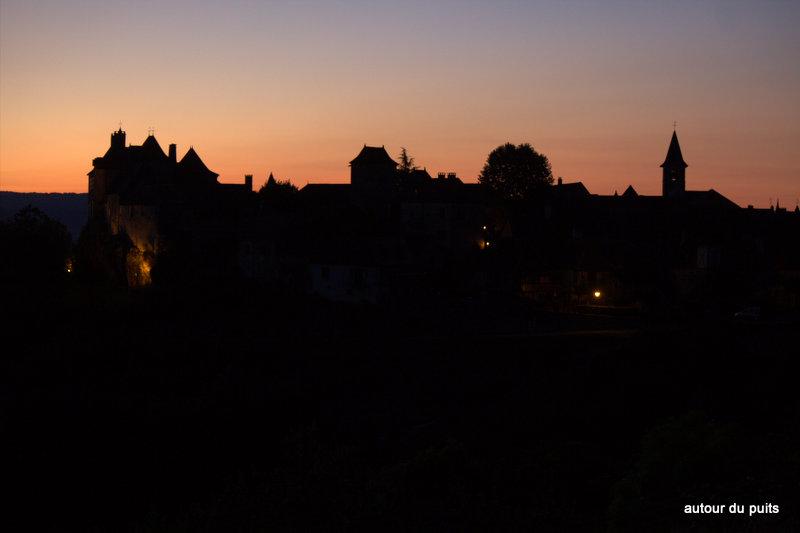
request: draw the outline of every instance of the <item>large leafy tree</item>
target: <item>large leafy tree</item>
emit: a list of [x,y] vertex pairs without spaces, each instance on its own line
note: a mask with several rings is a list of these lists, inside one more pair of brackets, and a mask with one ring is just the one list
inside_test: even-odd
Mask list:
[[490,153],[484,166],[479,176],[479,182],[498,192],[503,197],[509,199],[517,199],[530,198],[547,186],[553,184],[553,177],[550,163],[546,156],[537,152],[530,144],[526,143],[515,145],[511,143],[507,143],[496,148]]

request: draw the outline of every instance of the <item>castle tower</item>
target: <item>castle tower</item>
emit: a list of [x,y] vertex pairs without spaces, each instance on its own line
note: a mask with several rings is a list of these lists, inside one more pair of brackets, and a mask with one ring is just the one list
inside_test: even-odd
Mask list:
[[116,131],[112,132],[111,137],[111,149],[115,151],[121,149],[125,147],[126,137],[126,133],[120,128]]
[[370,147],[365,144],[360,153],[350,162],[351,172],[351,185],[358,187],[390,187],[394,185],[398,163],[391,158],[383,146],[379,147]]
[[666,197],[682,195],[685,191],[685,170],[688,166],[684,161],[682,155],[676,132],[674,130],[665,160],[661,166],[663,170],[662,183],[662,196]]

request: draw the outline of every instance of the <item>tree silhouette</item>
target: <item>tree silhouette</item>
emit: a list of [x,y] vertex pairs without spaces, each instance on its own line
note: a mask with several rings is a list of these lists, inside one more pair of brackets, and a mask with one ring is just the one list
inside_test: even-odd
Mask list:
[[296,196],[298,189],[288,180],[276,180],[271,172],[267,180],[258,191],[258,195],[264,205],[276,208],[288,208],[294,205]]
[[104,222],[97,219],[88,221],[81,231],[75,247],[75,273],[78,278],[84,281],[112,283],[122,283],[124,279],[124,258],[130,246],[130,242],[125,242],[122,234],[116,236],[111,234]]
[[37,208],[29,205],[18,212],[11,220],[0,223],[0,275],[21,279],[52,279],[65,276],[68,266],[68,260],[72,245],[70,235],[63,224],[50,218]]
[[502,196],[508,199],[515,199],[528,198],[545,187],[553,183],[553,177],[550,163],[547,157],[535,151],[531,145],[527,143],[516,145],[507,143],[498,147],[491,152],[479,176],[479,182],[498,192]]
[[413,157],[409,156],[406,148],[402,146],[399,156],[399,161],[398,172],[402,174],[409,174],[417,168],[415,165],[415,161]]
[[258,192],[261,195],[266,196],[274,194],[290,194],[297,191],[297,187],[292,184],[290,180],[276,180],[271,172],[268,179],[260,188]]

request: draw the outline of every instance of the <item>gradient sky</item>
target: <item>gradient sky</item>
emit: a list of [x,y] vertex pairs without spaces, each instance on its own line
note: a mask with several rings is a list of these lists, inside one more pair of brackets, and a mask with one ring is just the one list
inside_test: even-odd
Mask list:
[[592,193],[610,194],[631,184],[642,194],[660,194],[660,169],[675,120],[686,163],[688,189],[714,188],[740,204],[766,205],[779,196],[782,206],[795,207],[800,189],[800,2],[555,2],[354,2],[300,2],[32,1],[0,0],[0,189],[18,191],[85,191],[92,158],[103,154],[120,120],[132,144],[142,144],[151,125],[163,147],[175,141],[180,157],[191,144],[223,182],[240,182],[245,173],[254,173],[257,186],[270,171],[295,183],[348,181],[348,163],[364,144],[384,145],[394,157],[403,145],[428,171],[456,171],[466,182],[475,180],[490,150],[504,142],[528,142],[550,158],[555,175],[584,182]]

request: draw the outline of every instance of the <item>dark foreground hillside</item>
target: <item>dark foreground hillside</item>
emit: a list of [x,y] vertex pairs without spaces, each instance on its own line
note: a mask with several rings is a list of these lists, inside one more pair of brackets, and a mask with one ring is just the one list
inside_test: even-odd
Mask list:
[[[2,418],[6,479],[14,488],[15,530],[156,531],[382,531],[459,530],[630,531],[784,530],[800,529],[800,458],[798,454],[797,339],[793,324],[777,321],[740,324],[727,320],[662,324],[538,314],[519,302],[495,301],[450,302],[383,309],[341,306],[242,288],[130,292],[68,285],[52,289],[5,286],[3,292]],[[684,504],[733,503],[778,504],[780,514],[730,518],[707,515],[692,523],[683,516]]]
[[66,227],[74,241],[78,239],[80,233],[88,218],[88,201],[86,193],[21,193],[5,191],[0,191],[0,220],[10,218],[22,209],[29,205],[39,209],[49,217],[60,222]]

